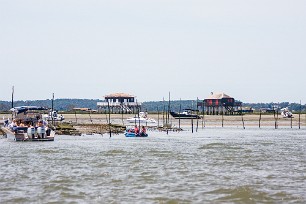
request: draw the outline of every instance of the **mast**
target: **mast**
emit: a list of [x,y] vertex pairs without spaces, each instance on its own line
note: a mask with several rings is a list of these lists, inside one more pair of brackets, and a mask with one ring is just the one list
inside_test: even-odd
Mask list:
[[52,125],[54,125],[54,117],[53,113],[54,109],[54,93],[52,94],[52,98],[51,103],[52,101],[51,106],[51,113]]
[[[11,101],[11,108],[14,108],[14,86],[12,86],[12,90]],[[12,112],[12,121],[13,119],[13,110]]]
[[169,96],[168,107],[167,118],[169,125],[170,123],[170,90],[169,92]]

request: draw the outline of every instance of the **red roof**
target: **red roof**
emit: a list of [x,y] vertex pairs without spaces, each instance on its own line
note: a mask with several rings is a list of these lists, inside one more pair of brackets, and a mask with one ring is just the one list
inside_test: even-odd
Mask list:
[[216,99],[229,98],[233,98],[228,95],[224,93],[213,93],[212,91],[211,95],[210,95],[205,99]]
[[104,98],[134,98],[135,96],[129,94],[123,93],[112,93],[114,94],[105,95]]

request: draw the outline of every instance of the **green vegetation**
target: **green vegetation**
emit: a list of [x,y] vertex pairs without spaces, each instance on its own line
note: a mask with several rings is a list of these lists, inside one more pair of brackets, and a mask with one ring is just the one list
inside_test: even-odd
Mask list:
[[[60,111],[67,113],[75,113],[72,108],[89,108],[93,110],[97,110],[97,103],[101,100],[97,99],[54,99],[54,109]],[[273,106],[277,106],[281,108],[287,107],[293,112],[300,112],[300,107],[302,111],[306,112],[306,106],[304,103],[301,107],[299,103],[294,103],[284,102],[276,103],[270,102],[272,103],[243,103],[243,107],[248,107],[253,109],[257,111],[261,108],[272,108]],[[142,105],[141,111],[146,111],[151,113],[153,112],[158,113],[156,111],[163,112],[163,110],[167,111],[168,107],[168,101],[151,101],[147,102],[143,102]],[[189,108],[190,109],[196,109],[197,100],[177,100],[175,101],[171,101],[171,110],[177,111]],[[45,100],[21,101],[15,101],[13,106],[24,106],[28,105],[37,106],[41,106],[51,108],[51,99]],[[0,101],[0,112],[6,113],[11,107],[11,102],[7,101]],[[80,113],[88,114],[89,112],[77,111],[78,115]],[[90,113],[94,115],[94,112]]]

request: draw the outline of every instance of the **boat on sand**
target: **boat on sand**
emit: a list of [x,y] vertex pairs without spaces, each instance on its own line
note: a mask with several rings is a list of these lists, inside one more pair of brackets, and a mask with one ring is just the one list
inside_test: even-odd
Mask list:
[[185,109],[181,112],[176,112],[170,111],[171,116],[175,118],[176,119],[198,119],[202,118],[197,114],[193,112],[195,111],[191,109]]

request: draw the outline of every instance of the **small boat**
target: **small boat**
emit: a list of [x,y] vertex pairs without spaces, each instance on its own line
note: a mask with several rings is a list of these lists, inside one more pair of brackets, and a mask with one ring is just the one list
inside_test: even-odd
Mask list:
[[171,116],[175,118],[176,119],[199,119],[201,118],[198,114],[192,113],[197,110],[188,109],[184,109],[183,112],[176,112],[170,111]]
[[283,117],[284,118],[293,118],[293,116],[292,112],[289,111],[288,107],[284,108],[281,109],[281,114]]
[[142,112],[139,112],[139,117],[137,116],[126,119],[128,121],[126,122],[138,124],[140,123],[141,125],[145,124],[154,125],[157,123],[156,120],[152,119],[153,118],[148,118],[146,113]]
[[135,132],[134,128],[127,128],[124,134],[126,137],[148,137],[148,134],[146,133],[141,132],[137,134]]
[[63,115],[58,115],[57,111],[50,111],[48,114],[44,114],[43,117],[44,120],[51,121],[63,121],[65,119]]
[[48,127],[48,122],[41,119],[42,113],[40,112],[48,110],[48,109],[42,107],[32,106],[20,106],[22,107],[17,107],[10,109],[13,113],[13,121],[10,123],[7,119],[4,124],[4,127],[0,127],[6,134],[8,139],[12,139],[16,141],[54,141],[55,133],[52,129]]

